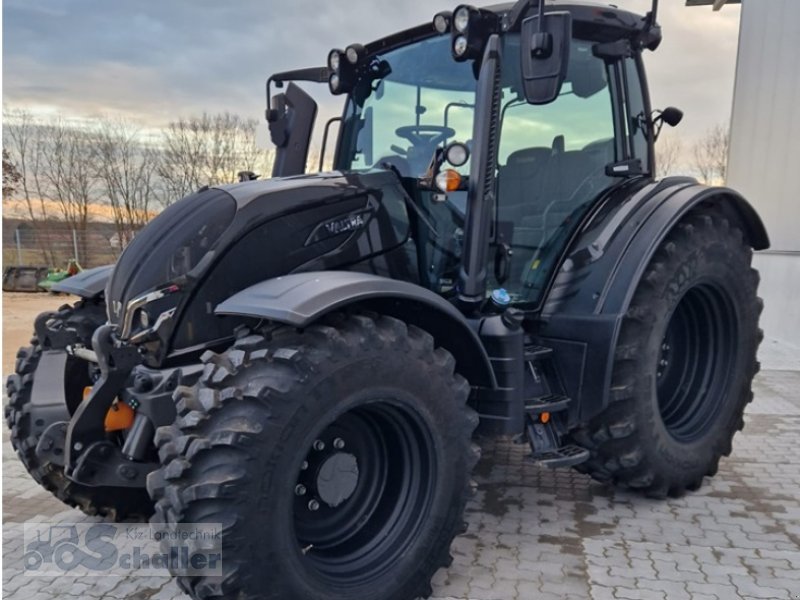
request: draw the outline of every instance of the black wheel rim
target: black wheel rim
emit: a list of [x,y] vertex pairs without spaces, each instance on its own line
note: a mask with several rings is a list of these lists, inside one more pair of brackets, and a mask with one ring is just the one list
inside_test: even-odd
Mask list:
[[294,529],[299,547],[308,565],[321,576],[340,585],[350,586],[368,582],[390,569],[418,538],[432,502],[436,478],[435,449],[429,433],[419,416],[389,401],[377,401],[358,407],[340,416],[316,436],[299,472],[294,489]]
[[736,355],[737,339],[737,323],[736,314],[728,294],[716,285],[705,282],[688,290],[680,301],[670,319],[660,351],[657,368],[657,395],[660,414],[667,430],[674,439],[683,442],[692,442],[703,436],[720,413],[727,393]]

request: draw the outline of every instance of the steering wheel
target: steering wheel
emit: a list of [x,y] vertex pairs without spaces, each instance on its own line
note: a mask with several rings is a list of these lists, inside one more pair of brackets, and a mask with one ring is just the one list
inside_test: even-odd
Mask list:
[[436,146],[448,138],[455,136],[456,132],[453,128],[435,125],[413,125],[400,127],[396,129],[396,135],[409,141],[412,146],[423,146],[432,147]]

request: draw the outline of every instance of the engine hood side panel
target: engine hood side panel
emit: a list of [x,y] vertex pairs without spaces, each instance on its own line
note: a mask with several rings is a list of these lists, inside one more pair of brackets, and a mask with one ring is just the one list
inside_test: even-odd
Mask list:
[[[127,302],[148,292],[171,285],[178,285],[181,292],[171,295],[155,308],[157,313],[172,307],[176,313],[160,333],[160,362],[170,353],[198,347],[231,336],[242,318],[213,315],[213,307],[229,296],[260,281],[294,272],[348,268],[363,269],[371,257],[380,256],[393,275],[406,280],[416,280],[416,262],[404,250],[410,229],[405,192],[399,179],[391,172],[377,170],[363,173],[331,173],[242,183],[206,189],[177,203],[156,219],[137,237],[145,240],[125,250],[125,277],[112,280],[110,304],[124,312]],[[232,218],[215,217],[225,226],[198,257],[195,240],[179,240],[196,229],[204,230],[195,217],[202,205],[216,206],[228,203],[233,206]],[[217,207],[204,212],[206,222],[220,213]],[[173,268],[175,263],[188,267],[176,277],[164,277],[181,269]],[[158,273],[159,277],[145,277],[138,272]],[[159,315],[149,314],[150,323]],[[119,322],[123,317],[117,313],[114,317]]]

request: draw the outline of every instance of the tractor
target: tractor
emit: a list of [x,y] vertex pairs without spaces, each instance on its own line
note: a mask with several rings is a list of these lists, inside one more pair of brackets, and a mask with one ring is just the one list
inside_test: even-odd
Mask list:
[[[81,300],[36,318],[32,346],[19,350],[16,373],[9,378],[7,418],[16,452],[34,478],[64,502],[113,519],[150,519],[160,527],[212,522],[222,526],[222,576],[180,575],[180,586],[195,599],[223,598],[405,600],[430,596],[433,573],[451,564],[450,544],[465,528],[464,514],[481,441],[498,435],[530,447],[531,459],[543,467],[567,467],[658,499],[696,490],[731,450],[758,368],[760,298],[751,253],[769,247],[768,235],[754,208],[734,189],[701,185],[691,177],[656,179],[654,144],[663,125],[677,126],[681,110],[651,108],[642,57],[661,43],[656,0],[646,15],[574,0],[523,0],[485,8],[462,5],[421,25],[370,43],[331,50],[325,66],[273,74],[266,83],[266,119],[277,154],[271,179],[244,172],[239,183],[206,187],[171,205],[137,235],[114,265],[86,271],[52,287]],[[324,125],[323,148],[333,147],[333,171],[306,173],[318,104],[304,88],[315,83],[343,103],[342,113]]]

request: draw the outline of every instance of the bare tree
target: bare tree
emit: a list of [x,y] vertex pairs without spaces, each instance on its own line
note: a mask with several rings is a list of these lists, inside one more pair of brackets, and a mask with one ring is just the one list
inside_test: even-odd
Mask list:
[[159,173],[164,184],[167,203],[184,196],[201,187],[202,175],[202,165],[204,161],[204,143],[200,125],[196,119],[185,120],[181,120],[170,123],[163,135],[162,153],[159,168]]
[[664,132],[659,138],[655,147],[656,157],[657,176],[660,178],[676,174],[681,170],[683,158],[683,144],[680,138],[671,133]]
[[136,127],[126,121],[105,119],[100,122],[93,146],[94,162],[100,186],[110,206],[121,248],[128,244],[137,230],[142,228],[150,219],[153,206],[157,198],[157,182],[158,156],[155,150],[143,144],[140,132]]
[[59,118],[41,127],[43,157],[37,169],[46,185],[40,191],[58,204],[62,219],[76,232],[78,240],[78,252],[80,256],[87,256],[87,240],[86,232],[91,206],[98,201],[97,190],[96,168],[94,162],[94,138],[92,133],[85,128],[76,126]]
[[45,153],[41,124],[36,121],[30,112],[23,110],[4,111],[3,143],[4,151],[8,150],[20,174],[19,188],[7,196],[4,189],[4,197],[22,200],[45,264],[55,264],[56,258],[52,243],[51,226],[51,216],[48,211],[42,180],[41,166]]
[[2,154],[2,191],[3,197],[9,197],[15,193],[18,185],[22,177],[11,158],[7,149],[3,147]]
[[252,171],[264,174],[271,166],[271,153],[258,147],[256,140],[257,121],[229,113],[179,119],[169,124],[163,135],[161,159],[158,172],[170,201],[192,193],[202,186],[235,182],[239,171]]
[[711,184],[725,183],[729,148],[729,130],[727,126],[719,124],[708,130],[695,144],[693,149],[695,169],[704,183]]

